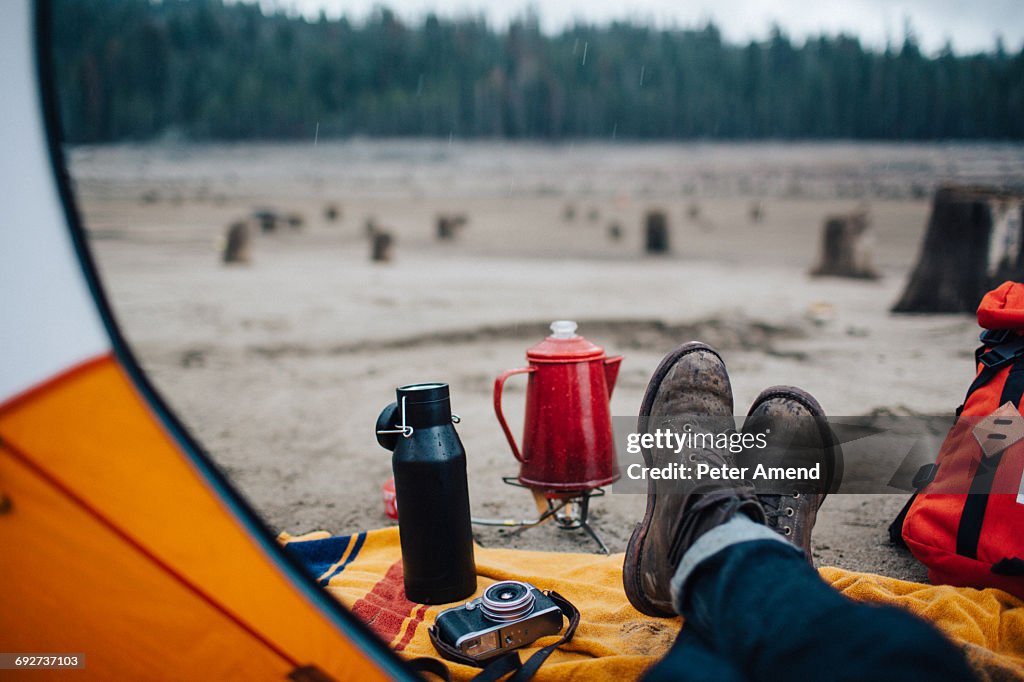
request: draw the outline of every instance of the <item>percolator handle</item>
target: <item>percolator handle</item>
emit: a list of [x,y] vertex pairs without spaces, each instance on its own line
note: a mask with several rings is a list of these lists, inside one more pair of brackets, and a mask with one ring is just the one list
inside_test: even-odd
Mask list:
[[501,426],[516,459],[521,462],[525,463],[518,446],[505,419],[502,408],[502,396],[504,383],[511,376],[515,374],[530,373],[534,372],[536,367],[529,367],[520,368],[503,371],[496,379],[494,386],[494,407],[496,416]]

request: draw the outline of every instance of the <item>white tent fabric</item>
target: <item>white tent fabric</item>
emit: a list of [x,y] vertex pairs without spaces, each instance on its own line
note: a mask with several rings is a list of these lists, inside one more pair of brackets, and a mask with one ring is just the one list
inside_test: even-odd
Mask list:
[[63,215],[46,142],[33,41],[33,10],[31,0],[17,0],[4,3],[3,19],[0,23],[0,44],[4,45],[4,58],[0,63],[0,92],[3,96],[0,136],[0,249],[3,260],[0,276],[0,403],[75,364],[111,351],[109,341],[87,287]]

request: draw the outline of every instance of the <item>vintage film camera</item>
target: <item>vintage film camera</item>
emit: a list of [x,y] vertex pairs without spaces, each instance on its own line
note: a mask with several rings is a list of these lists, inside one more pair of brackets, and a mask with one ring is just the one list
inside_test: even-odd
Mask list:
[[517,581],[502,581],[489,586],[481,596],[460,606],[447,609],[438,614],[435,625],[439,638],[473,660],[486,660],[510,650],[528,645],[541,637],[558,634],[563,627],[563,612],[554,601],[531,584]]

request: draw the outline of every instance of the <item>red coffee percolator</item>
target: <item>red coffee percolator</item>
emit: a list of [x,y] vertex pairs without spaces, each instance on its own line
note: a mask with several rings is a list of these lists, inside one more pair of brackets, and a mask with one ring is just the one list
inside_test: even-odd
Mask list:
[[[520,467],[519,475],[505,481],[532,489],[541,516],[536,522],[499,522],[495,525],[533,526],[553,518],[562,528],[583,528],[607,553],[607,548],[587,522],[589,499],[604,494],[602,487],[618,479],[610,405],[610,400],[623,356],[607,356],[603,348],[576,334],[577,324],[566,319],[551,323],[552,334],[526,351],[529,366],[505,371],[497,377],[494,387],[494,406],[496,415]],[[506,421],[502,406],[503,387],[507,379],[516,374],[528,374],[522,447],[518,445]]]

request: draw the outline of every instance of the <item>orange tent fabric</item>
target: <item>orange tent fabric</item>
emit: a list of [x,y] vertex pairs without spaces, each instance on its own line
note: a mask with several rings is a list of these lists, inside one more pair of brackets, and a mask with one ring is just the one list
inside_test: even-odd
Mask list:
[[0,406],[0,490],[8,501],[0,522],[5,554],[0,564],[0,631],[5,652],[82,652],[86,658],[85,676],[94,679],[281,679],[308,665],[336,679],[368,680],[386,678],[385,671],[334,625],[292,583],[160,425],[116,361],[102,356]]

